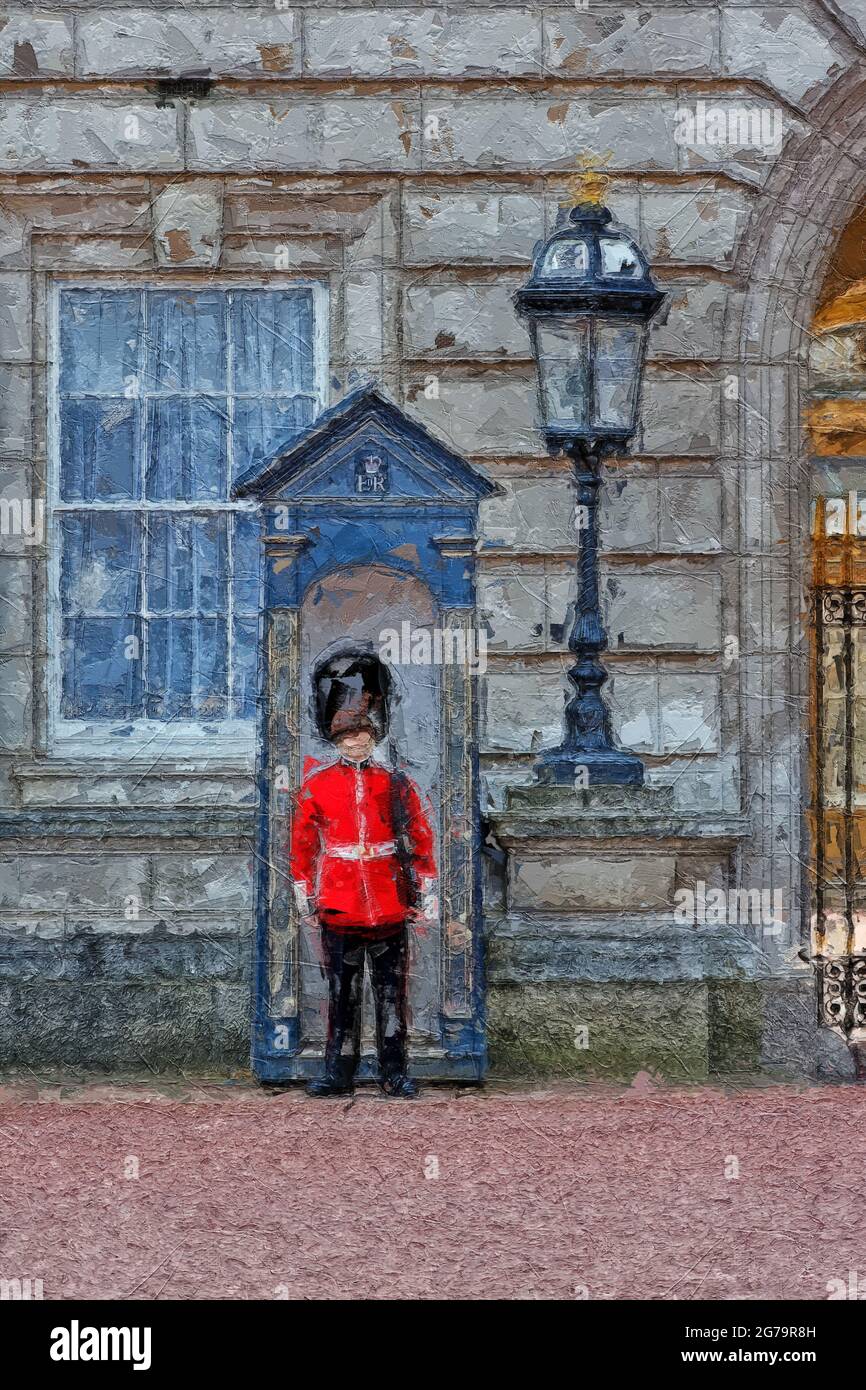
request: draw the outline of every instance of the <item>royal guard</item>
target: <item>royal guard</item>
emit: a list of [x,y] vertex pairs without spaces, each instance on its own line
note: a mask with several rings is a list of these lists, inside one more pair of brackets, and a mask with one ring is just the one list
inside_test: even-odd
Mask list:
[[337,760],[308,774],[299,792],[291,836],[291,870],[300,916],[318,921],[329,988],[329,1011],[324,1076],[309,1083],[307,1093],[317,1097],[351,1093],[360,1052],[361,1004],[365,960],[369,966],[375,1009],[380,1085],[391,1096],[413,1097],[418,1086],[407,1072],[407,979],[409,926],[425,931],[438,914],[433,834],[418,788],[403,772],[393,772],[372,757],[376,746],[387,734],[390,682],[387,669],[375,655],[355,653],[333,658],[317,672],[315,683],[317,721],[321,734],[336,747]]

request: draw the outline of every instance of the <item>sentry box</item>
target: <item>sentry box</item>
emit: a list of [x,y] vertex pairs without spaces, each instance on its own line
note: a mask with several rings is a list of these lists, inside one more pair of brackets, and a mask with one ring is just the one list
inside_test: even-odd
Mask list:
[[[315,924],[302,920],[292,887],[290,844],[295,797],[304,776],[337,756],[317,722],[316,677],[332,658],[357,651],[382,662],[388,695],[387,730],[375,758],[415,781],[430,811],[438,865],[438,919],[425,934],[410,932],[410,1070],[418,1079],[478,1081],[485,1070],[484,997],[480,926],[479,822],[475,679],[482,667],[487,638],[478,628],[475,604],[475,554],[478,504],[498,488],[374,389],[365,387],[325,412],[283,451],[239,477],[233,495],[258,501],[262,522],[262,621],[260,626],[256,961],[252,1066],[261,1081],[282,1082],[316,1077],[322,1071],[328,998]],[[376,1076],[370,998],[366,998],[360,1078]]]

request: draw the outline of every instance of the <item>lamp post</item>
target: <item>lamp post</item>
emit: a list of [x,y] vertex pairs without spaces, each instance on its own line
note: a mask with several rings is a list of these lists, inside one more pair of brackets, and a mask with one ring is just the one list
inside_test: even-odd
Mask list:
[[530,278],[514,297],[518,314],[528,322],[538,377],[539,400],[548,452],[566,454],[572,461],[579,528],[578,595],[574,621],[567,645],[576,659],[568,674],[575,691],[566,708],[563,743],[542,755],[536,769],[540,781],[575,786],[614,784],[640,787],[644,781],[641,758],[615,746],[601,689],[608,676],[599,656],[608,647],[599,602],[597,503],[604,457],[625,447],[637,427],[640,387],[649,322],[665,297],[652,281],[646,259],[631,238],[611,225],[611,214],[601,201],[608,180],[599,174],[585,174],[567,225],[553,232],[536,256]]

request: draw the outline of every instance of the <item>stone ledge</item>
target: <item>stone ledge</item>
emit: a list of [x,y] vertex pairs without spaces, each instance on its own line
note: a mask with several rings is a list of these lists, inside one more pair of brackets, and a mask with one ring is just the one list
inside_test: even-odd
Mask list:
[[250,937],[252,929],[251,914],[244,912],[221,914],[174,910],[169,913],[157,913],[146,909],[138,919],[126,919],[101,909],[92,911],[86,916],[78,908],[44,912],[5,912],[0,915],[0,947],[5,943],[45,943],[49,945],[85,938],[119,938],[151,941],[230,940]]
[[636,844],[643,840],[698,840],[732,844],[751,835],[751,824],[746,816],[714,811],[705,816],[685,813],[674,808],[674,788],[661,786],[636,788],[600,785],[577,791],[569,787],[534,783],[507,787],[505,791],[505,810],[489,810],[486,816],[504,847],[524,845],[527,841],[568,841],[571,849],[582,841],[629,840]]
[[685,926],[654,916],[648,919],[615,917],[609,922],[599,921],[598,915],[581,923],[544,918],[531,921],[512,915],[491,924],[488,937],[488,969],[492,985],[509,984],[584,982],[663,983],[717,979],[758,979],[771,974],[761,951],[760,942],[745,932],[730,928],[708,929]]
[[753,829],[747,817],[715,812],[702,816],[674,811],[656,816],[641,816],[611,812],[586,814],[578,811],[553,816],[548,813],[512,813],[489,809],[485,814],[501,844],[507,848],[524,845],[529,841],[545,841],[553,844],[567,839],[571,848],[577,848],[586,842],[598,847],[599,842],[629,840],[634,847],[639,847],[641,841],[664,841],[673,845],[679,841],[714,842],[721,845],[733,845],[750,837]]
[[21,810],[0,810],[0,840],[74,838],[103,840],[107,838],[146,837],[172,841],[210,839],[230,840],[251,838],[255,829],[255,812],[253,808],[161,808],[64,806]]
[[0,934],[0,980],[21,986],[46,981],[64,981],[83,985],[142,980],[172,984],[218,981],[241,982],[247,979],[249,950],[247,941],[236,934],[232,937],[177,937],[173,938],[98,936],[82,934],[50,942],[31,937],[16,941]]
[[253,760],[211,758],[204,764],[190,759],[156,760],[143,765],[131,760],[108,756],[94,759],[47,757],[15,761],[10,772],[23,808],[36,810],[80,807],[92,810],[153,807],[160,811],[171,808],[210,808],[219,802],[224,808],[250,808],[255,804]]

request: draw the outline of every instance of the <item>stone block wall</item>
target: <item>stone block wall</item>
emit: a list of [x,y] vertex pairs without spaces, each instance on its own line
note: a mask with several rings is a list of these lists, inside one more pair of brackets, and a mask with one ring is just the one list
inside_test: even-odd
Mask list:
[[[786,933],[766,948],[769,973],[786,979],[801,929],[807,507],[799,404],[809,317],[833,243],[863,196],[864,18],[857,0],[768,5],[697,3],[572,5],[426,4],[112,4],[74,0],[62,11],[10,5],[0,26],[0,499],[44,499],[49,482],[50,287],[59,280],[256,283],[278,274],[317,280],[328,286],[331,399],[371,376],[450,445],[487,467],[503,491],[481,509],[479,612],[489,635],[489,670],[479,685],[485,808],[501,808],[506,788],[529,781],[536,752],[559,739],[576,542],[567,472],[539,446],[530,347],[510,303],[538,241],[554,227],[577,155],[605,162],[613,215],[642,243],[669,298],[651,333],[640,431],[629,456],[611,465],[604,492],[602,596],[611,635],[609,692],[618,739],[644,756],[649,786],[670,789],[682,815],[744,814],[749,820],[731,864],[737,882],[785,890]],[[12,1057],[129,1065],[141,1037],[152,1066],[200,1061],[232,1066],[244,1056],[250,943],[252,776],[248,753],[215,751],[196,765],[169,759],[135,773],[106,763],[103,749],[66,758],[49,737],[47,534],[41,543],[4,526],[0,539],[0,935]],[[784,134],[777,147],[677,140],[682,114],[703,104],[725,114],[779,113]],[[609,880],[638,883],[643,864],[615,862]],[[197,96],[164,86],[183,77],[206,83]],[[123,916],[127,898],[141,898],[138,920]]]
[[77,811],[60,830],[55,816],[33,812],[22,818],[0,856],[0,987],[3,997],[1,1032],[4,1064],[25,1068],[44,1066],[135,1071],[246,1066],[248,1058],[251,943],[251,866],[247,841],[205,815],[198,827],[181,817],[158,838],[145,817],[137,826],[125,824],[121,812],[101,807],[86,820]]

